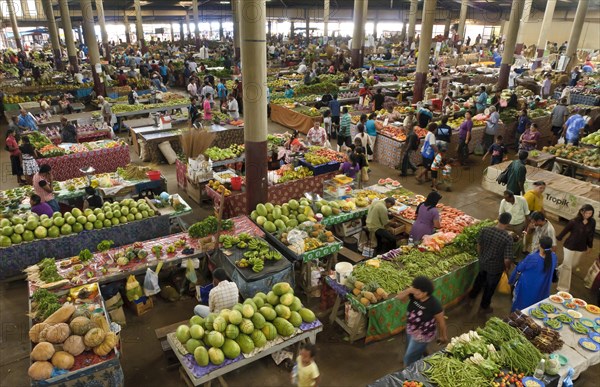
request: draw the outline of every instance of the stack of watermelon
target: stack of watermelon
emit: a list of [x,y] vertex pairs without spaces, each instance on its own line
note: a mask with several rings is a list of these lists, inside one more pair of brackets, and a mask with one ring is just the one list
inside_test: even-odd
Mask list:
[[274,285],[271,291],[266,294],[260,291],[255,296],[233,306],[232,310],[226,309],[222,310],[219,314],[211,313],[204,319],[198,316],[193,316],[190,320],[188,325],[180,325],[176,331],[176,337],[194,357],[198,365],[207,366],[209,362],[215,365],[221,365],[226,359],[236,359],[241,353],[248,354],[266,345],[267,341],[273,340],[279,335],[286,337],[292,336],[303,322],[312,323],[317,319],[315,315],[309,308],[304,308],[299,298],[294,295],[293,289],[290,284],[282,282]]

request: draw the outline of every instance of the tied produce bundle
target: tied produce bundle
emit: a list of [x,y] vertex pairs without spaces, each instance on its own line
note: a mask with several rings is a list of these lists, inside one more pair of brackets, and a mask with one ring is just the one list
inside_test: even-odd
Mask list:
[[192,126],[182,132],[180,139],[183,151],[188,158],[194,159],[205,153],[215,139],[215,133],[209,131],[204,128],[198,129]]
[[143,296],[143,292],[141,287],[134,275],[130,275],[128,278],[126,285],[126,296],[129,301],[134,301],[138,299]]

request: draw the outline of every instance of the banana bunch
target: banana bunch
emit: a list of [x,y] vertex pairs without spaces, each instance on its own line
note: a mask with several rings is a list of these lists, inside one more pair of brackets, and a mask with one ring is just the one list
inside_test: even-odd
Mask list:
[[258,251],[262,253],[263,254],[269,251],[269,247],[268,243],[259,239],[255,238],[254,238],[249,241],[248,242],[248,249],[249,249],[253,251]]
[[220,244],[221,242],[224,248],[231,248],[235,245],[239,244],[241,242],[240,241],[239,237],[228,235],[220,235],[219,240]]
[[263,270],[264,268],[264,262],[261,258],[257,257],[253,257],[255,258],[251,258],[247,261],[252,265],[252,270],[257,273]]
[[279,252],[274,250],[269,250],[263,257],[264,259],[271,260],[275,260],[277,261],[281,259],[282,257],[282,256]]
[[242,258],[242,259],[235,262],[236,266],[238,266],[240,268],[245,268],[249,266],[250,265],[249,261],[245,258]]

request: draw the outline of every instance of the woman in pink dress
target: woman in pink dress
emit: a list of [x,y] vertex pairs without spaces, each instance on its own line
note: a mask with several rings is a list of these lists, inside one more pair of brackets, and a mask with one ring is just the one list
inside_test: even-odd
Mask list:
[[203,105],[203,109],[204,117],[203,115],[204,120],[208,121],[212,121],[211,102],[211,94],[207,93],[204,100]]

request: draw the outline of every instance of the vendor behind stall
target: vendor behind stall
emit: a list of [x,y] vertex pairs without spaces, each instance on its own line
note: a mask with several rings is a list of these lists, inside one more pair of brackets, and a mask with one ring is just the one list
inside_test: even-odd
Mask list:
[[221,268],[217,268],[212,272],[214,286],[209,293],[209,305],[197,305],[194,309],[195,314],[204,318],[208,316],[209,313],[218,313],[224,309],[230,309],[239,301],[239,291],[237,285],[233,282],[228,281],[226,272]]
[[434,233],[436,228],[441,228],[439,212],[436,206],[442,197],[437,191],[432,191],[427,197],[425,201],[418,206],[416,210],[417,218],[414,223],[410,233],[410,238],[414,241],[421,241],[425,235],[430,235]]
[[63,116],[62,118],[61,116],[61,138],[63,143],[77,143],[77,131],[75,127],[72,123],[69,122],[67,118]]
[[384,200],[379,200],[372,203],[368,211],[366,222],[366,226],[370,233],[375,233],[378,245],[378,250],[384,252],[388,251],[396,247],[396,239],[385,227],[389,222],[388,209],[395,205],[395,198],[389,197]]

